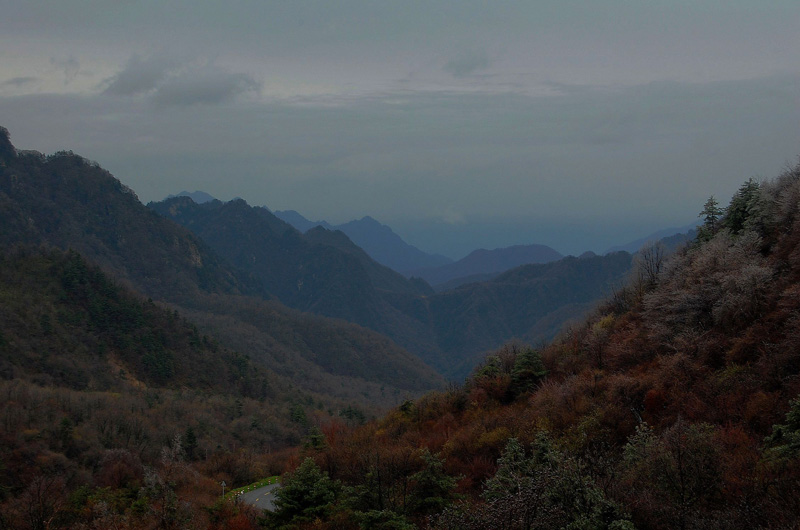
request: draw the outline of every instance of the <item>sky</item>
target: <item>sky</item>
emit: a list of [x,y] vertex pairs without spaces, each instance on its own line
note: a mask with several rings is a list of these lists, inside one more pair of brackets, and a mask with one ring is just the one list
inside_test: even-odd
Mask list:
[[692,223],[711,194],[724,203],[747,178],[773,178],[798,161],[800,143],[800,3],[795,0],[619,0],[571,1],[260,0],[217,2],[193,1],[0,0],[0,124],[8,129],[15,147],[49,153],[67,149],[101,164],[147,202],[181,191],[203,190],[224,201],[237,197],[274,210],[294,209],[310,219],[341,223],[370,214],[422,249],[459,258],[474,249],[533,243],[547,244],[564,253],[599,252],[664,228]]

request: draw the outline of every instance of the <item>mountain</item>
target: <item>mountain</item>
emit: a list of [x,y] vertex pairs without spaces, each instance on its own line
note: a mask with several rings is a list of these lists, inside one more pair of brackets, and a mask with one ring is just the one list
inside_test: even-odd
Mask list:
[[[323,403],[338,410],[353,410],[349,403],[306,392],[248,355],[225,348],[174,310],[149,300],[119,284],[76,252],[24,245],[0,251],[0,386],[3,420],[0,430],[1,469],[0,523],[6,528],[156,528],[171,520],[193,521],[187,527],[204,528],[203,515],[218,495],[218,480],[241,486],[281,471],[282,467],[270,454],[270,449],[299,445],[311,430],[309,419]],[[165,495],[179,508],[165,518],[160,510]],[[113,507],[96,512],[97,503],[113,502]],[[217,513],[216,520],[227,521],[231,516]]]
[[[403,394],[436,386],[440,380],[419,359],[456,378],[467,372],[476,355],[516,336],[535,336],[523,329],[493,323],[514,310],[525,318],[543,318],[544,337],[578,310],[578,306],[566,298],[561,310],[534,297],[507,304],[504,298],[515,287],[494,282],[465,290],[459,295],[439,297],[424,282],[409,280],[372,260],[342,233],[317,228],[303,235],[264,208],[253,208],[241,200],[197,204],[188,197],[177,197],[153,206],[204,237],[199,236],[141,204],[133,193],[97,165],[70,153],[16,155],[3,158],[3,171],[0,177],[0,244],[5,246],[21,243],[46,244],[66,249],[71,247],[120,281],[154,300],[168,303],[227,346],[244,352],[307,391],[349,400],[361,394],[374,403],[387,403]],[[369,328],[328,320],[321,316],[334,316]],[[571,280],[564,276],[558,285],[568,291]],[[453,322],[462,323],[465,333],[456,332]],[[277,300],[290,302],[297,310],[288,309]],[[301,314],[298,310],[313,312],[320,316]],[[537,304],[548,311],[531,310]]]
[[343,232],[357,245],[363,249],[376,261],[404,274],[410,271],[422,268],[439,266],[452,262],[450,258],[444,256],[426,253],[407,243],[389,227],[368,216],[339,225],[331,225],[325,221],[311,222],[294,210],[276,211],[275,215],[289,223],[302,232],[306,232],[319,225],[329,230],[339,230]]
[[195,203],[201,204],[212,201],[217,199],[207,193],[199,190],[194,192],[182,191],[175,195],[170,195],[166,198],[183,197],[188,197],[192,199]]
[[[800,478],[800,185],[800,164],[770,183],[745,182],[719,220],[707,218],[696,241],[663,262],[658,253],[640,253],[640,265],[654,275],[635,274],[585,320],[549,344],[536,348],[514,343],[489,354],[464,384],[408,401],[379,420],[329,440],[300,470],[323,465],[328,479],[343,484],[314,525],[319,528],[338,528],[365,519],[380,508],[382,521],[422,527],[475,529],[494,528],[722,528],[735,530],[797,527],[800,517],[797,485]],[[281,510],[275,517],[292,520],[292,512]],[[398,469],[398,455],[405,455],[403,471]]]
[[[513,338],[541,341],[552,338],[563,323],[588,311],[596,300],[606,295],[630,268],[632,257],[626,253],[584,259],[568,258],[546,265],[524,267],[507,272],[492,280],[468,285],[445,293],[434,294],[427,284],[411,281],[372,260],[341,231],[331,231],[319,226],[302,234],[263,208],[250,206],[241,200],[224,203],[216,201],[199,205],[184,197],[149,204],[150,208],[189,228],[215,251],[245,272],[260,280],[267,290],[283,302],[297,309],[348,320],[383,333],[450,378],[460,379],[467,375],[481,354]],[[517,260],[558,256],[553,250],[538,244],[492,252],[478,252],[465,262],[465,269],[476,264],[500,268]]]
[[50,245],[65,249],[72,248],[148,296],[178,302],[186,302],[199,292],[234,294],[262,295],[263,291],[258,282],[231,268],[202,241],[183,228],[150,211],[141,204],[135,193],[98,166],[70,152],[59,152],[49,156],[31,153],[5,158],[0,177],[0,246],[6,247],[17,243]]
[[307,219],[298,212],[294,210],[286,210],[282,211],[274,211],[274,215],[295,227],[298,230],[304,233],[315,227],[320,226],[328,230],[335,230],[336,228],[326,221],[311,221]]
[[468,284],[429,297],[430,312],[442,353],[440,360],[430,362],[456,380],[466,376],[484,353],[513,338],[536,344],[550,340],[559,332],[565,323],[581,317],[590,311],[598,301],[609,295],[615,286],[621,285],[631,269],[633,257],[624,251],[603,256],[580,258],[569,257],[546,264],[531,264],[512,269],[488,281]]
[[[418,359],[377,333],[354,325],[310,315],[302,315],[271,299],[259,278],[235,268],[191,232],[142,205],[134,193],[101,167],[67,151],[45,156],[37,153],[17,154],[4,130],[0,139],[0,248],[9,249],[19,244],[38,245],[75,250],[120,283],[192,317],[210,335],[227,337],[223,344],[251,355],[254,362],[267,366],[307,392],[331,392],[327,398],[365,399],[373,403],[389,403],[403,395],[441,384],[441,379]],[[194,204],[189,198],[172,199]]]
[[380,223],[371,217],[367,216],[335,227],[349,236],[352,241],[362,248],[377,261],[398,271],[404,273],[420,268],[440,266],[452,262],[450,258],[435,254],[428,254],[407,243],[389,227]]
[[84,390],[110,390],[136,383],[150,387],[178,388],[189,385],[200,390],[264,399],[272,375],[245,356],[221,347],[176,313],[154,303],[121,286],[73,250],[63,251],[53,248],[20,246],[6,250],[0,260],[0,284],[4,286],[0,298],[3,309],[0,319],[1,354],[0,371],[6,379],[25,379],[42,385]]
[[456,262],[432,268],[418,269],[408,273],[421,277],[433,286],[437,286],[459,278],[463,278],[476,275],[500,273],[518,266],[531,263],[545,263],[561,259],[562,255],[553,249],[544,245],[533,244],[529,245],[520,245],[492,250],[480,249],[474,251],[467,256]]
[[370,328],[386,335],[418,354],[424,354],[427,348],[420,342],[425,333],[425,324],[407,313],[408,306],[421,297],[433,293],[425,282],[412,281],[373,260],[341,232],[316,227],[303,234],[262,207],[250,207],[243,199],[224,203],[216,201],[199,205],[184,197],[149,204],[151,209],[188,228],[236,267],[258,279],[267,291],[289,306],[299,310],[347,320]]
[[666,244],[669,244],[672,249],[679,245],[687,242],[693,240],[696,235],[696,228],[699,222],[693,222],[683,227],[662,229],[642,238],[637,239],[622,245],[614,246],[608,249],[605,253],[624,251],[634,253],[638,251],[649,242],[661,241]]

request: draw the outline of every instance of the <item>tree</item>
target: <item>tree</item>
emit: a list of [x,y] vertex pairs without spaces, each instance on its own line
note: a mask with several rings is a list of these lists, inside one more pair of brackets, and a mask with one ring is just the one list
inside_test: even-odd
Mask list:
[[786,422],[783,424],[773,425],[773,433],[764,440],[768,448],[767,452],[767,456],[773,459],[783,459],[788,460],[796,458],[800,453],[800,396],[790,402],[790,409],[786,416]]
[[197,438],[193,428],[190,425],[186,430],[183,439],[183,444],[186,457],[189,461],[194,461],[196,457],[196,452],[198,445]]
[[616,504],[608,500],[600,489],[583,473],[579,462],[558,450],[546,434],[540,433],[531,447],[531,454],[527,455],[523,446],[514,438],[509,439],[498,464],[497,472],[487,483],[483,496],[486,502],[482,504],[471,505],[463,503],[446,510],[434,523],[434,528],[468,530],[489,528],[501,530],[526,530],[555,528],[627,530],[633,527]]
[[295,523],[314,520],[326,516],[337,497],[340,487],[338,483],[331,480],[327,473],[322,471],[311,457],[307,457],[295,471],[284,476],[281,488],[276,490],[275,509],[272,519],[279,524]]
[[636,498],[639,505],[655,519],[668,520],[673,527],[683,529],[693,527],[711,516],[714,503],[718,498],[721,487],[721,461],[719,445],[715,439],[715,428],[707,423],[689,424],[680,419],[659,436],[646,424],[640,425],[625,447],[624,458],[632,496]]
[[665,257],[666,252],[662,243],[658,242],[654,242],[643,246],[637,253],[634,260],[634,264],[637,276],[638,283],[641,289],[648,291],[652,290],[657,284],[659,275],[662,271],[664,267]]
[[513,392],[518,395],[533,390],[546,375],[547,371],[543,363],[539,352],[531,348],[526,348],[517,354],[511,374]]
[[727,209],[723,223],[732,233],[737,234],[746,228],[753,224],[754,218],[759,216],[761,208],[760,184],[751,177],[750,179],[741,185],[739,189],[733,197]]
[[411,481],[414,485],[410,502],[411,511],[417,514],[428,515],[439,512],[455,499],[454,491],[456,486],[457,479],[445,473],[443,467],[443,461],[437,456],[430,453],[429,449],[425,448],[421,455],[426,467],[411,476]]
[[719,204],[712,194],[704,205],[703,209],[698,216],[699,217],[703,218],[704,224],[698,229],[698,238],[702,241],[710,240],[720,227],[720,220],[725,211],[719,206]]

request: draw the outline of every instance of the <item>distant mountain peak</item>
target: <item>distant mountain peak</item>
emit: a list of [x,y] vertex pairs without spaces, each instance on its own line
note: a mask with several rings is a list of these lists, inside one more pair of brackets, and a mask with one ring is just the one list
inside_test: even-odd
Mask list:
[[346,234],[349,239],[364,250],[374,260],[397,271],[404,273],[411,270],[442,265],[453,261],[443,256],[428,254],[407,243],[388,226],[368,215],[356,220],[334,226],[325,221],[312,222],[294,210],[286,210],[273,212],[278,217],[302,232],[308,232],[318,225],[332,232],[338,230]]
[[0,161],[8,158],[12,158],[16,156],[16,150],[12,144],[10,140],[10,134],[8,130],[0,125]]
[[433,268],[419,269],[411,273],[424,279],[434,286],[448,283],[455,279],[473,277],[478,275],[497,274],[522,265],[532,263],[545,263],[558,260],[563,257],[560,253],[550,247],[540,244],[531,244],[527,245],[518,245],[490,250],[484,249],[478,249],[456,262]]
[[216,198],[205,192],[198,190],[193,192],[189,192],[184,190],[177,194],[168,196],[167,199],[178,197],[188,197],[192,199],[195,203],[200,204],[217,200]]

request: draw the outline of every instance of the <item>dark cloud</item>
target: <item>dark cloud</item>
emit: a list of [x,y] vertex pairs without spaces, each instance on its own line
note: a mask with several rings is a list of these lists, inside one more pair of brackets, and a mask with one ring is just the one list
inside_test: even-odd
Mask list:
[[32,84],[39,80],[37,79],[39,78],[27,76],[29,77],[16,77],[8,80],[0,84],[0,86],[7,86],[20,87]]
[[259,90],[260,84],[248,75],[239,73],[230,73],[220,69],[212,68],[206,68],[198,70],[191,70],[178,75],[169,77],[165,82],[158,87],[153,95],[153,102],[159,106],[185,106],[199,104],[219,104],[233,99],[237,96],[247,92]]
[[126,63],[124,69],[108,80],[108,85],[104,92],[109,95],[130,96],[148,93],[154,91],[169,72],[178,66],[174,61],[161,57],[151,57],[147,59],[143,59],[135,55]]
[[184,106],[198,104],[217,104],[229,101],[244,93],[259,90],[260,84],[252,77],[243,73],[233,73],[213,65],[193,63],[181,63],[168,57],[156,56],[144,59],[134,55],[119,73],[106,80],[107,86],[103,92],[107,95],[122,96],[146,96],[157,106]]
[[442,70],[456,77],[464,77],[481,70],[485,70],[489,66],[490,62],[489,58],[485,52],[481,50],[469,50],[461,53],[457,56],[450,60],[443,66]]

